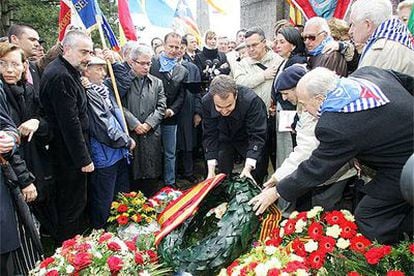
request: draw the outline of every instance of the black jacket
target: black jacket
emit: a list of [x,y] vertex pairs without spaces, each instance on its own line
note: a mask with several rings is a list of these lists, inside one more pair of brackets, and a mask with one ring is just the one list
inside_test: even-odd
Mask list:
[[159,57],[154,57],[152,61],[152,65],[150,70],[150,74],[162,80],[164,88],[164,92],[166,96],[167,100],[167,108],[173,110],[174,116],[167,118],[163,120],[162,124],[169,125],[177,125],[177,116],[181,110],[184,103],[186,86],[185,85],[188,75],[188,71],[181,64],[177,64],[174,68],[171,76],[167,73],[163,73],[159,72],[160,68],[160,64]]
[[80,73],[69,63],[61,56],[59,56],[47,66],[41,78],[40,93],[40,98],[44,108],[53,137],[50,145],[52,154],[60,165],[66,165],[73,169],[84,167],[92,162],[87,148],[88,134],[87,136],[89,126],[88,122],[86,94],[80,80]]
[[225,117],[216,111],[213,99],[210,93],[206,94],[202,99],[203,117],[203,144],[205,152],[205,160],[218,159],[219,144],[242,143],[247,143],[247,149],[246,158],[251,158],[257,160],[263,151],[265,145],[267,132],[267,116],[266,107],[264,103],[254,91],[246,87],[238,86],[237,91],[236,107],[230,115]]
[[326,112],[321,115],[314,133],[321,144],[313,152],[309,159],[301,163],[297,170],[278,184],[277,189],[280,195],[288,201],[292,201],[299,197],[312,188],[327,180],[347,162],[356,157],[360,163],[376,171],[375,177],[363,187],[363,191],[372,197],[392,202],[402,200],[399,183],[402,167],[413,152],[414,99],[405,88],[405,83],[401,82],[405,78],[397,78],[394,72],[373,67],[364,67],[354,72],[351,76],[368,80],[376,84],[391,102],[379,108],[353,113],[342,113]]

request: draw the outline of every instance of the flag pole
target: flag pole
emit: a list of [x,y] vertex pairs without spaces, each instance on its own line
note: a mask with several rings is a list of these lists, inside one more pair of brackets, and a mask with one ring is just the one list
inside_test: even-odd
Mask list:
[[[116,101],[121,112],[122,120],[125,126],[124,132],[128,135],[129,135],[128,130],[128,128],[123,110],[123,109],[116,82],[112,66],[110,60],[106,60],[108,68],[109,73],[113,87],[114,92],[116,100]],[[98,27],[98,28],[100,35],[103,50],[107,48],[103,31],[102,26],[102,20],[101,16],[97,15],[96,16],[96,20]]]

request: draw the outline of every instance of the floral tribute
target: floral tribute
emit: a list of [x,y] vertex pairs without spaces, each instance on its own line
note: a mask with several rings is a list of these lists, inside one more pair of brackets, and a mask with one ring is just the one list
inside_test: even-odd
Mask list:
[[130,223],[135,223],[139,225],[147,225],[156,220],[156,212],[153,206],[148,202],[146,197],[140,192],[132,192],[128,193],[118,193],[116,201],[112,202],[110,213],[110,218],[109,216],[108,222],[117,226],[124,226]]
[[106,232],[94,230],[91,235],[87,237],[77,236],[64,242],[61,248],[57,249],[54,255],[45,259],[37,265],[35,269],[30,272],[30,275],[50,276],[65,275],[167,275],[171,271],[167,268],[164,268],[159,262],[157,253],[152,249],[141,248],[140,243],[135,240],[129,241],[123,241],[113,234]]
[[234,261],[227,269],[225,275],[326,275],[344,275],[348,276],[367,275],[410,275],[414,262],[414,244],[405,241],[396,247],[374,243],[359,233],[353,215],[347,210],[324,212],[321,207],[315,207],[307,212],[293,212],[288,219],[283,221],[280,228],[276,228],[264,243],[259,243],[247,254]]
[[164,210],[169,204],[171,202],[175,200],[180,196],[182,195],[182,192],[178,190],[172,188],[168,186],[165,187],[161,189],[161,190],[148,200],[149,204],[153,207],[158,214],[162,213]]

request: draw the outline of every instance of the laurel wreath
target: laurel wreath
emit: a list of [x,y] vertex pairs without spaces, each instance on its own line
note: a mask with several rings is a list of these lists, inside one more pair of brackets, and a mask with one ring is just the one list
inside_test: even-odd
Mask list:
[[[177,271],[182,271],[189,272],[195,275],[212,275],[218,272],[222,268],[227,266],[234,260],[249,249],[253,241],[257,239],[257,234],[259,229],[260,223],[258,218],[248,204],[249,200],[260,192],[259,189],[254,186],[249,179],[242,179],[233,176],[223,182],[218,186],[202,201],[196,214],[188,219],[179,227],[164,238],[158,248],[159,254],[166,263]],[[221,219],[217,219],[211,216],[206,218],[206,214],[213,208],[224,202],[228,202],[228,207],[225,213]]]

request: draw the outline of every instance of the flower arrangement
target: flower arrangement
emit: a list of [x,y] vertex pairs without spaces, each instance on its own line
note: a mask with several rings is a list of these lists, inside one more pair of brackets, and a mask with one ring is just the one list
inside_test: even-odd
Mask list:
[[167,186],[163,188],[152,197],[148,200],[149,205],[153,207],[158,214],[162,213],[169,203],[175,200],[180,196],[182,195],[182,192],[178,190],[172,188],[168,186]]
[[108,218],[108,222],[117,225],[115,227],[124,226],[132,222],[141,225],[147,225],[156,220],[156,213],[154,208],[147,201],[146,197],[140,192],[132,192],[128,193],[118,193],[116,201],[112,202],[110,213],[110,217]]
[[[314,275],[318,274],[327,275],[345,275],[349,276],[366,275],[410,275],[414,262],[414,245],[405,241],[396,247],[374,243],[359,233],[353,215],[347,210],[324,212],[321,207],[315,207],[307,212],[293,212],[288,219],[283,221],[280,228],[274,229],[271,235],[263,244],[255,248],[245,257],[235,261],[240,264],[242,259],[244,267],[256,265],[258,252],[265,251],[269,252],[268,247],[282,248],[291,259],[300,267],[300,271],[287,271],[288,263],[277,249],[275,255],[260,255],[260,264],[269,264],[269,260],[275,257],[280,262],[275,265],[266,265],[267,275]],[[234,274],[234,270],[229,270],[227,275],[251,275],[243,274],[241,269],[239,274]],[[277,269],[279,274],[270,274],[271,269]]]
[[65,275],[162,275],[166,275],[171,271],[167,268],[163,268],[163,265],[158,263],[158,255],[154,250],[150,249],[141,248],[140,243],[135,240],[131,241],[123,241],[113,234],[99,230],[94,230],[90,236],[84,237],[78,235],[72,239],[66,240],[53,256],[47,258],[38,264],[35,269],[30,272],[30,275],[50,276]]

